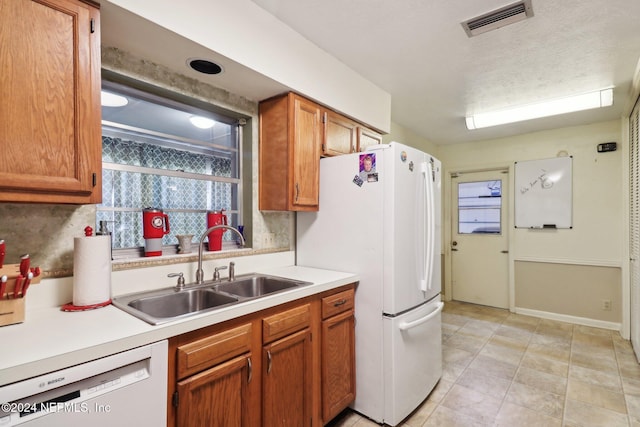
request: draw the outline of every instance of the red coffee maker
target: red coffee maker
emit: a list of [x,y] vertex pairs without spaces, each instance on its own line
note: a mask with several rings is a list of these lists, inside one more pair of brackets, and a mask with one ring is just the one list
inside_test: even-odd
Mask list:
[[[224,209],[218,211],[216,210],[207,212],[207,228],[217,225],[228,225],[227,218]],[[218,229],[209,233],[208,238],[208,246],[210,251],[220,251],[222,247],[222,237],[226,229]]]
[[169,218],[162,210],[154,208],[147,208],[143,210],[143,236],[145,240],[145,256],[149,257],[162,255],[162,237],[170,232]]

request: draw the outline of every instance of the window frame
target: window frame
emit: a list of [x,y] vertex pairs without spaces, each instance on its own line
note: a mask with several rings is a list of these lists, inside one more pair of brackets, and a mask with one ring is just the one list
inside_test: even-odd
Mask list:
[[[139,99],[194,114],[205,112],[219,122],[232,126],[232,138],[234,147],[230,147],[187,138],[102,120],[101,127],[101,139],[105,136],[112,137],[125,136],[130,139],[131,133],[136,133],[136,142],[149,143],[151,139],[154,145],[174,149],[181,143],[189,144],[191,153],[197,153],[197,145],[203,146],[202,153],[211,154],[211,149],[226,153],[235,153],[235,161],[231,162],[232,174],[238,178],[209,175],[190,172],[166,170],[141,166],[134,166],[102,161],[103,169],[124,171],[162,176],[235,184],[235,192],[232,186],[232,206],[235,204],[235,210],[230,206],[226,211],[232,225],[231,217],[235,216],[238,226],[244,222],[244,186],[247,185],[243,169],[243,159],[244,141],[243,128],[248,119],[238,113],[225,110],[212,103],[147,85],[143,83],[127,79],[106,79],[103,73],[102,89],[128,93]],[[113,259],[144,258],[144,246],[123,248],[113,248]],[[178,209],[163,209],[165,213],[176,212],[202,213],[206,218],[206,212],[213,209]],[[145,208],[130,208],[120,207],[100,208],[101,204],[96,206],[97,211],[141,211]],[[177,242],[163,245],[163,255],[177,254]],[[224,240],[222,250],[236,249],[235,237],[227,233],[231,239]],[[194,241],[196,245],[201,236],[194,233]],[[112,227],[107,227],[112,231]]]

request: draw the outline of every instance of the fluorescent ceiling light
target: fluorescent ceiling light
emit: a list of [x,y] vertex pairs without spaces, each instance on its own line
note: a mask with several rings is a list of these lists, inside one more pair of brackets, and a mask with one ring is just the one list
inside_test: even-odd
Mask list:
[[611,88],[601,90],[584,94],[567,97],[519,107],[492,112],[484,113],[480,113],[466,117],[466,126],[470,130],[504,124],[557,115],[590,109],[611,106],[613,103],[613,90]]
[[126,97],[109,92],[101,91],[101,105],[108,107],[120,107],[124,106],[128,104],[128,100]]
[[202,129],[208,129],[213,127],[215,123],[215,121],[211,119],[200,116],[191,116],[189,119],[192,124],[196,127]]

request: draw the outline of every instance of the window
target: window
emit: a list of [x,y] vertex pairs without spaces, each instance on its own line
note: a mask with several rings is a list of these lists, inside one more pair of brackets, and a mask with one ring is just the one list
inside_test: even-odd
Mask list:
[[461,234],[501,234],[501,180],[495,181],[486,181],[458,183],[458,233]]
[[[127,105],[102,107],[103,203],[97,206],[97,221],[106,221],[112,235],[114,249],[137,248],[144,246],[142,212],[146,208],[160,208],[169,218],[169,233],[163,237],[163,245],[177,245],[176,235],[193,234],[198,239],[207,228],[206,217],[207,211],[225,209],[229,225],[238,227],[242,217],[242,188],[240,164],[241,154],[241,128],[237,119],[204,109],[146,93],[132,88],[103,81],[103,91],[124,97]],[[225,241],[236,241],[234,233],[224,233]],[[193,125],[192,120],[209,119],[206,125]]]

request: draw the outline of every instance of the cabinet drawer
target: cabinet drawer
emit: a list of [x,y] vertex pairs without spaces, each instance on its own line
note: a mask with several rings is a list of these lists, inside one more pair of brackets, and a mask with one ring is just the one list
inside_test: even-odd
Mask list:
[[177,370],[178,378],[182,378],[230,359],[236,356],[251,350],[251,324],[248,323],[181,346],[177,347]]
[[305,304],[265,318],[263,320],[263,343],[268,343],[309,326],[311,317],[310,304]]
[[354,289],[350,289],[324,298],[322,298],[322,320],[337,314],[354,308]]

